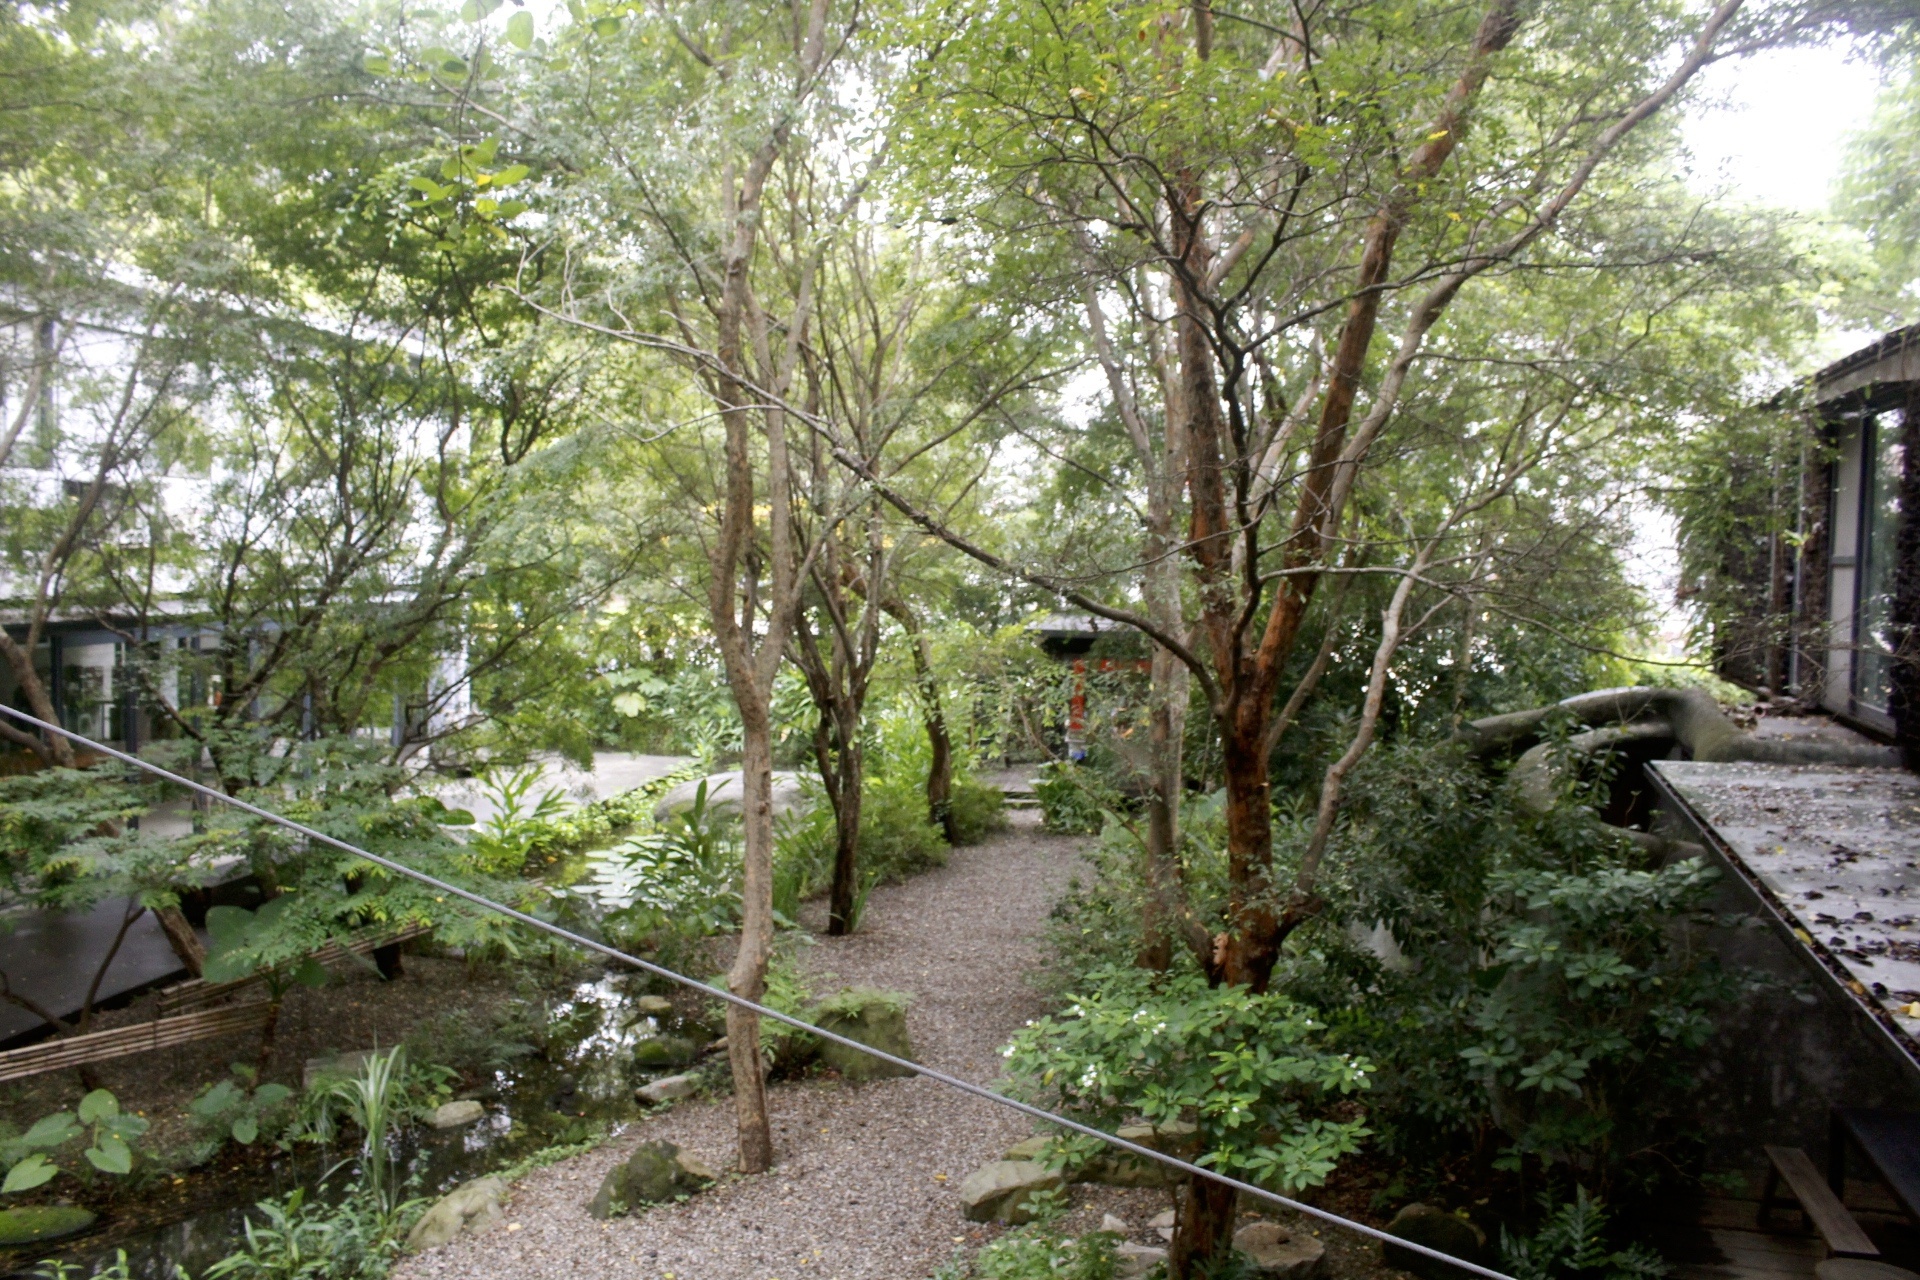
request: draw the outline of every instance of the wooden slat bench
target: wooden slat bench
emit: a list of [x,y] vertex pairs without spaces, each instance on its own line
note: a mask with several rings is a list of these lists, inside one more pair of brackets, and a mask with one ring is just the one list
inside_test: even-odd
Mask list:
[[1766,1227],[1782,1181],[1799,1206],[1804,1217],[1820,1234],[1834,1257],[1877,1258],[1881,1252],[1829,1185],[1805,1151],[1799,1148],[1768,1145],[1764,1149],[1771,1163],[1759,1207],[1759,1224]]
[[0,1053],[0,1082],[8,1081],[216,1037],[225,1034],[260,1029],[266,1020],[270,1003],[259,1001],[140,1023],[41,1043]]

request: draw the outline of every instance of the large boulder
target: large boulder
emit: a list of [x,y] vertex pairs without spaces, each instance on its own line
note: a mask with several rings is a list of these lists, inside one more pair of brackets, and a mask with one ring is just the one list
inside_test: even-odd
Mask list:
[[[742,808],[742,770],[730,770],[683,782],[670,789],[656,805],[654,815],[656,822],[665,822],[671,815],[692,809],[699,787],[704,783],[707,790],[707,812],[713,817],[727,816],[737,818]],[[786,813],[804,811],[808,806],[799,774],[787,771],[774,771],[772,778],[771,808],[776,818]]]
[[24,1206],[0,1210],[0,1247],[19,1246],[62,1238],[84,1231],[96,1221],[96,1214],[79,1206]]
[[[812,1012],[816,1026],[898,1057],[911,1060],[914,1052],[906,1025],[907,998],[901,993],[862,988],[849,989],[816,1005]],[[838,1043],[821,1041],[819,1057],[847,1080],[857,1082],[913,1074],[909,1071]]]
[[1029,1223],[1034,1216],[1030,1198],[1037,1192],[1058,1190],[1064,1184],[1061,1175],[1035,1162],[998,1160],[987,1163],[965,1178],[959,1189],[965,1217],[970,1221],[982,1222],[997,1221],[1013,1224]]
[[1275,1280],[1308,1280],[1322,1272],[1325,1254],[1324,1242],[1310,1234],[1293,1234],[1276,1222],[1252,1222],[1238,1229],[1233,1236],[1233,1247],[1246,1257],[1257,1275]]
[[447,1244],[464,1232],[479,1232],[496,1222],[502,1215],[508,1183],[500,1177],[488,1176],[462,1184],[436,1202],[409,1232],[405,1245],[406,1252],[415,1253]]
[[[1422,1203],[1412,1203],[1400,1210],[1385,1229],[1389,1234],[1470,1262],[1486,1262],[1486,1238],[1483,1231],[1465,1218]],[[1383,1244],[1383,1252],[1386,1265],[1410,1272],[1424,1280],[1460,1280],[1468,1274],[1426,1256],[1393,1244]]]
[[695,1157],[668,1141],[655,1141],[638,1146],[627,1160],[609,1171],[588,1206],[590,1215],[602,1221],[616,1217],[638,1206],[669,1201],[679,1195],[694,1192],[718,1179],[718,1174]]
[[670,1035],[655,1035],[638,1040],[633,1047],[633,1062],[643,1068],[681,1067],[693,1063],[700,1055],[702,1047],[698,1042],[686,1037]]

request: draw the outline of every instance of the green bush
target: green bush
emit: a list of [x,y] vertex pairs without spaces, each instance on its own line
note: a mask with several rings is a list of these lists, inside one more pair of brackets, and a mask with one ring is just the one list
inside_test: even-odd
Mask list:
[[[1365,1059],[1327,1047],[1326,1027],[1311,1010],[1278,993],[1254,993],[1243,987],[1210,987],[1199,973],[1158,974],[1133,967],[1094,972],[1087,989],[1061,1013],[1029,1023],[1005,1050],[1009,1072],[1031,1099],[1106,1130],[1141,1118],[1152,1124],[1192,1123],[1207,1166],[1287,1193],[1320,1184],[1369,1131],[1344,1100],[1367,1088],[1373,1068]],[[1105,1152],[1098,1140],[1076,1136],[1060,1142],[1071,1165]]]
[[961,845],[977,844],[1007,826],[1005,795],[999,788],[968,778],[959,778],[954,781],[949,807],[955,843]]
[[942,831],[929,822],[924,792],[919,785],[907,778],[870,779],[864,791],[861,815],[861,862],[879,880],[896,882],[946,863],[949,852]]
[[1044,829],[1057,834],[1095,834],[1100,831],[1104,818],[1104,811],[1117,802],[1092,772],[1066,761],[1055,761],[1042,766],[1034,783],[1035,794],[1042,807]]

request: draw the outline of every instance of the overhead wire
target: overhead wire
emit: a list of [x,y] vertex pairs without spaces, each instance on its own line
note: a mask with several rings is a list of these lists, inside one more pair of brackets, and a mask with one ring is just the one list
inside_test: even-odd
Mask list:
[[1,703],[0,712],[19,722],[62,737],[90,751],[126,763],[184,789],[249,814],[551,936],[572,945],[866,1055],[953,1089],[1189,1175],[1205,1178],[1253,1198],[1403,1249],[1487,1280],[1514,1280],[1504,1273],[1235,1178],[930,1067],[865,1044],[562,927],[392,859],[367,851],[316,829]]

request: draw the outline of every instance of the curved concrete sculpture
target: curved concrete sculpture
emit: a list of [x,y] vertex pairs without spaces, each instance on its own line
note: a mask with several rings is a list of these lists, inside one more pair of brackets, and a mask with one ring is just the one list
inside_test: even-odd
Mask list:
[[[1701,689],[1627,687],[1576,695],[1551,706],[1475,720],[1453,735],[1476,755],[1493,755],[1536,735],[1551,714],[1569,711],[1579,723],[1594,726],[1567,739],[1565,749],[1584,755],[1641,741],[1678,743],[1694,761],[1895,768],[1902,766],[1901,753],[1893,747],[1765,739],[1746,734],[1728,718],[1712,695]],[[1553,806],[1557,781],[1552,744],[1540,743],[1523,752],[1511,773],[1521,805],[1542,814]],[[1628,836],[1660,853],[1669,852],[1667,840],[1631,831]]]
[[[730,770],[683,782],[670,789],[657,804],[654,815],[656,821],[665,821],[670,815],[692,809],[699,786],[704,782],[707,788],[707,808],[712,816],[738,818],[742,802],[742,770]],[[789,771],[775,771],[772,776],[772,812],[776,818],[788,812],[804,812],[810,805],[802,786],[800,775]]]

